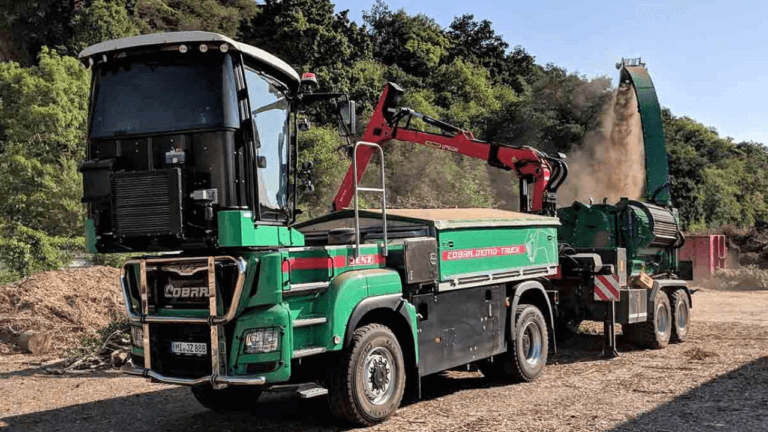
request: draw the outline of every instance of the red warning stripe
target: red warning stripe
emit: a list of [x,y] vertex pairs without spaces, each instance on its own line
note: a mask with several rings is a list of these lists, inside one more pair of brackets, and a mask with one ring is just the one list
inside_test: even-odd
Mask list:
[[618,276],[614,275],[607,277],[602,275],[596,276],[600,282],[602,282],[603,286],[608,289],[614,298],[619,299],[619,283]]
[[360,266],[381,264],[386,262],[385,258],[381,255],[362,255],[356,259],[354,256],[314,257],[305,257],[291,258],[282,262],[282,272],[288,272],[294,270],[320,270],[334,268],[338,268],[350,266]]
[[602,301],[618,301],[620,298],[619,289],[620,291],[620,281],[618,275],[610,275],[606,276],[602,275],[595,276],[594,285],[594,290],[595,300]]
[[610,300],[602,291],[596,284],[595,287],[594,291],[595,293],[601,300],[606,301],[610,301]]

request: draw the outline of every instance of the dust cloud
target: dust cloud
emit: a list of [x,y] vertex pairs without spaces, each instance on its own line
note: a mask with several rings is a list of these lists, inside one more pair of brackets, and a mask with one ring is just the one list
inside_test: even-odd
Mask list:
[[613,93],[604,110],[599,129],[588,133],[581,148],[568,155],[569,176],[559,191],[558,201],[560,205],[569,205],[574,201],[588,202],[591,196],[595,202],[602,202],[605,197],[609,203],[613,204],[623,197],[638,199],[643,195],[645,183],[645,158],[641,119],[637,107],[636,95],[631,85],[623,84]]

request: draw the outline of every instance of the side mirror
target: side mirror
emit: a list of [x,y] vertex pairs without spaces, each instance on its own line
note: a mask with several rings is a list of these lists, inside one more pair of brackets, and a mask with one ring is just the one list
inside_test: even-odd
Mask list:
[[342,128],[347,136],[356,134],[356,103],[353,101],[342,101],[337,104],[341,118]]

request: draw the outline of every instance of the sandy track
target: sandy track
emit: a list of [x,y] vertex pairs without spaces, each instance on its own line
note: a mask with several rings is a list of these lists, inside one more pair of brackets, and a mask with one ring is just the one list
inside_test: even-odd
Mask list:
[[[491,382],[475,372],[454,372],[425,379],[423,401],[401,408],[389,422],[369,429],[373,431],[681,431],[762,431],[768,428],[768,324],[768,292],[727,292],[701,291],[695,295],[691,341],[656,351],[633,350],[630,345],[620,344],[621,357],[613,360],[600,359],[601,336],[582,335],[560,349],[559,355],[548,366],[543,377],[535,383],[511,385]],[[201,408],[185,388],[153,384],[113,372],[87,376],[63,377],[40,374],[24,365],[28,356],[0,357],[0,429],[4,431],[230,431],[263,430],[330,431],[341,430],[328,415],[322,398],[305,402],[282,396],[270,396],[248,413],[218,415]]]

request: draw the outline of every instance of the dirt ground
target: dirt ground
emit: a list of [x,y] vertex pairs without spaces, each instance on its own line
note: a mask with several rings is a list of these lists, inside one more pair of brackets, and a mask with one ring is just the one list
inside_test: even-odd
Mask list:
[[[369,431],[768,431],[768,312],[768,291],[739,292],[699,291],[694,296],[693,322],[690,342],[654,351],[635,350],[631,345],[620,343],[621,357],[611,360],[601,359],[601,335],[581,335],[559,349],[558,355],[550,361],[541,379],[533,383],[512,385],[491,382],[476,372],[452,372],[423,380],[424,399],[400,409],[391,420]],[[209,412],[198,405],[186,388],[157,384],[111,372],[77,376],[55,376],[38,373],[35,368],[27,365],[33,358],[22,355],[0,356],[0,430],[5,431],[242,431],[248,430],[341,431],[328,414],[323,397],[302,402],[293,397],[269,395],[249,413],[222,415]]]

